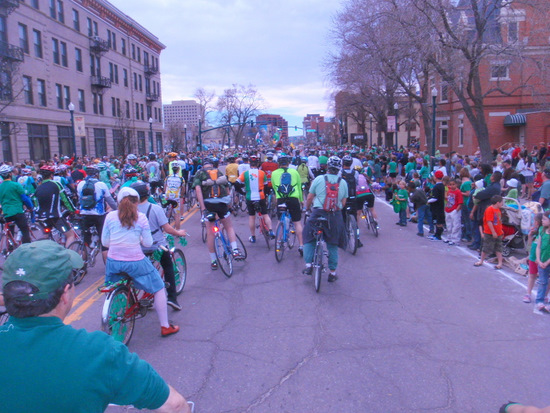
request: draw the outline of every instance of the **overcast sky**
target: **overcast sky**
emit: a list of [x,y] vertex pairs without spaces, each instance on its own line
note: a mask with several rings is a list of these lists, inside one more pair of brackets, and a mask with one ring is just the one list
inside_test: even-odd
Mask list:
[[280,114],[289,121],[289,126],[301,125],[301,120],[308,112],[330,116],[328,99],[329,87],[322,66],[330,44],[329,33],[332,19],[339,6],[340,1],[295,0],[109,0],[113,5],[142,25],[159,38],[166,48],[161,55],[162,91],[163,103],[169,103],[173,100],[190,99],[197,88],[202,87],[213,90],[219,95],[233,84],[255,85],[266,101],[268,113]]

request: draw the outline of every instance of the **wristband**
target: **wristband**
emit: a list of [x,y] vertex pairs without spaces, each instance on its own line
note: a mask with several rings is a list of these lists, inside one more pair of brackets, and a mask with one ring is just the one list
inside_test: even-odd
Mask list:
[[499,413],[509,413],[507,408],[513,405],[521,405],[520,403],[514,402],[509,402],[503,405],[502,405],[499,411]]

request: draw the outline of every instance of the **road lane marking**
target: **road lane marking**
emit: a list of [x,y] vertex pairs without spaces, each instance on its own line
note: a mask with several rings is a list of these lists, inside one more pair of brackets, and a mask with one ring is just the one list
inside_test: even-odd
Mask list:
[[[100,298],[103,293],[99,293],[97,290],[100,286],[100,285],[104,283],[104,279],[100,278],[81,293],[75,298],[73,306],[73,311],[65,320],[65,324],[69,325],[75,321],[80,320],[84,312],[88,310],[92,305],[94,303]],[[190,219],[199,209],[195,206],[184,214],[184,218],[180,223],[184,223]],[[82,301],[91,294],[93,294],[83,302]],[[95,293],[91,293],[95,291]]]

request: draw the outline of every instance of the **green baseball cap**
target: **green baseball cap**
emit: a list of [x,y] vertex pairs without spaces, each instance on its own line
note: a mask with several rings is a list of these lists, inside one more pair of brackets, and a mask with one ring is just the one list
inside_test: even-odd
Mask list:
[[30,299],[41,299],[45,298],[52,292],[62,286],[69,276],[72,270],[83,266],[83,260],[76,252],[67,249],[53,241],[49,240],[42,240],[35,242],[24,244],[18,248],[6,259],[2,279],[2,285],[3,287],[10,282],[18,280],[28,282],[37,288],[39,292],[29,295]]

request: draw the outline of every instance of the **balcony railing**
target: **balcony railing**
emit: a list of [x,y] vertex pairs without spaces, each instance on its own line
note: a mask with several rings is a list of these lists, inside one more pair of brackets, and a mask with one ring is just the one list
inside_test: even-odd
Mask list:
[[0,0],[0,14],[8,15],[9,14],[19,7],[21,0]]
[[101,76],[92,76],[91,79],[91,84],[93,87],[104,88],[111,88],[111,81],[109,78]]
[[157,74],[159,70],[158,67],[159,66],[151,65],[144,65],[144,71],[146,75],[153,75]]
[[155,101],[155,102],[159,100],[159,96],[157,94],[147,93],[146,96],[146,100],[149,101]]
[[17,61],[23,62],[24,56],[23,49],[17,46],[15,46],[3,41],[0,41],[0,58],[8,60]]
[[92,36],[94,37],[90,37],[90,49],[95,52],[105,52],[109,50],[109,43],[105,40],[101,38],[98,36]]

